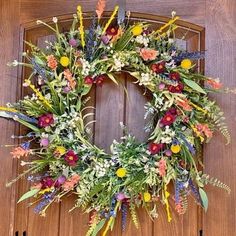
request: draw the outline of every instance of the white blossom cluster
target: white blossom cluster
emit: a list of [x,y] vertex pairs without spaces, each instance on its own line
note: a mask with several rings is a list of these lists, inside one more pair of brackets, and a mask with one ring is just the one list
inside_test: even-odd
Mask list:
[[136,37],[135,40],[136,42],[145,46],[146,47],[148,47],[149,39],[148,37],[145,37],[145,35],[140,35]]
[[87,60],[83,59],[81,59],[82,67],[82,72],[81,72],[83,76],[85,76],[89,75],[90,70],[91,68],[90,64]]
[[111,160],[107,161],[109,160],[104,160],[104,162],[97,162],[95,163],[95,167],[94,167],[97,177],[101,177],[105,176],[105,175],[107,171],[110,167],[115,165],[115,162]]
[[141,73],[141,78],[139,82],[139,85],[144,85],[145,86],[150,85],[152,80],[151,77],[149,73]]
[[175,136],[175,132],[171,129],[170,128],[169,126],[165,126],[165,129],[162,133],[161,140],[160,138],[161,143],[165,143],[168,144],[172,142],[172,141]]

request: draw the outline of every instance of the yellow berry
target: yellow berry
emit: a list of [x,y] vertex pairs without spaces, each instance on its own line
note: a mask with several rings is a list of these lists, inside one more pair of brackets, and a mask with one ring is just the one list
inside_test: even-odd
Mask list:
[[124,168],[120,168],[116,171],[116,175],[121,178],[125,177],[127,172],[128,171]]
[[149,202],[151,199],[151,194],[148,192],[144,192],[143,197],[144,202]]
[[181,66],[183,69],[187,69],[187,70],[191,68],[192,64],[191,60],[187,59],[185,59],[181,61]]
[[67,67],[69,65],[70,61],[68,57],[64,56],[60,58],[60,63],[63,67]]
[[138,25],[134,26],[132,30],[132,34],[135,36],[141,35],[141,34],[143,31],[143,29],[141,25]]
[[171,151],[176,154],[177,153],[179,153],[181,149],[180,145],[172,145],[171,147]]

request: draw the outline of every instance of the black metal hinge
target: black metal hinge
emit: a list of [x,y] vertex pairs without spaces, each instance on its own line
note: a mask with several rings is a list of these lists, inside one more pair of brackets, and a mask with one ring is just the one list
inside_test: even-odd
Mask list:
[[199,230],[199,236],[203,236],[203,230]]

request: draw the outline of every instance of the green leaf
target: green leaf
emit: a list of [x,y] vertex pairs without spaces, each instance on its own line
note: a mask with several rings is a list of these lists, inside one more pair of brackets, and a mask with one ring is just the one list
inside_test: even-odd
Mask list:
[[89,93],[90,90],[92,86],[91,85],[87,85],[85,86],[84,86],[82,91],[81,96],[83,96]]
[[186,85],[188,85],[188,86],[196,91],[200,92],[201,93],[206,94],[206,92],[201,88],[203,87],[201,87],[195,82],[191,80],[185,79],[183,79]]
[[106,221],[106,219],[102,219],[97,225],[92,234],[92,236],[96,236],[99,231],[101,230],[104,225]]
[[17,203],[19,203],[25,200],[26,199],[31,197],[38,193],[40,190],[41,189],[33,189],[29,191],[22,195],[20,199],[19,199]]
[[205,210],[206,211],[207,211],[208,205],[208,198],[206,192],[201,188],[199,188],[199,193],[202,201],[202,205]]
[[43,60],[39,57],[38,56],[34,56],[35,58],[35,62],[39,65],[44,66],[45,64]]
[[113,75],[114,74],[108,73],[107,72],[108,77],[117,85],[118,85],[118,83],[116,79]]

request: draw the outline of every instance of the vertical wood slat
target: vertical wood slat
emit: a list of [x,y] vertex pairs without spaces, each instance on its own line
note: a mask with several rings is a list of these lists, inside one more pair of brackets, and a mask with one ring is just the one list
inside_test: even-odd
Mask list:
[[[17,69],[7,67],[6,64],[14,58],[18,58],[19,42],[19,38],[20,0],[12,1],[8,1],[0,0],[0,20],[1,24],[0,29],[0,51],[1,49],[0,58],[1,81],[0,92],[0,106],[4,105],[8,102],[15,102],[18,94],[18,88]],[[0,176],[1,174],[0,183],[0,201],[1,207],[0,222],[0,234],[5,236],[9,235],[9,236],[13,235],[14,226],[15,208],[16,186],[12,186],[11,188],[6,188],[6,183],[15,177],[17,161],[12,159],[12,157],[9,153],[13,147],[7,148],[3,146],[7,144],[13,145],[18,143],[9,137],[19,128],[11,121],[0,119],[0,125],[1,134],[0,137]]]
[[[235,235],[236,229],[236,181],[236,160],[235,156],[236,150],[236,134],[235,129],[236,99],[235,95],[228,94],[224,95],[214,95],[214,97],[222,108],[225,114],[227,123],[231,136],[231,144],[225,146],[225,140],[219,133],[213,138],[211,143],[206,146],[204,150],[204,154],[205,172],[229,185],[232,191],[230,195],[220,189],[209,186],[206,191],[207,191],[209,200],[209,207],[207,213],[203,215],[203,235],[215,235],[219,236],[228,235]],[[206,55],[206,75],[214,77],[219,77],[226,87],[235,88],[236,84],[235,80],[236,70],[236,32],[235,28],[236,20],[236,1],[218,0],[206,0],[206,46],[207,50]]]

